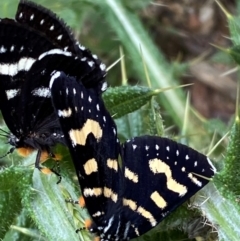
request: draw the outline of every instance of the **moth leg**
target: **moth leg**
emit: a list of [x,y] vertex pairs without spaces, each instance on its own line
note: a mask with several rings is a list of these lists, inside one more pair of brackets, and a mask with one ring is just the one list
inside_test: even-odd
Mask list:
[[[42,162],[46,160],[47,159],[42,157],[45,156],[43,151],[39,150],[38,151],[35,163],[35,168],[36,168],[43,173],[46,174],[54,173],[58,178],[59,176],[59,181],[58,179],[57,184],[59,184],[61,182],[62,178],[62,176],[56,171],[52,168],[43,167],[39,164]],[[50,152],[49,151],[49,156],[53,155],[55,155]]]
[[85,201],[83,197],[84,196],[80,196],[78,200],[74,200],[70,197],[71,198],[64,200],[68,203],[75,204],[77,204],[82,208],[86,207],[85,206]]
[[40,166],[40,161],[42,153],[42,151],[40,150],[38,150],[36,159],[35,164],[35,168],[36,168],[40,171],[42,171],[43,168]]
[[53,173],[59,177],[59,179],[57,183],[58,184],[61,182],[62,178],[61,174],[60,173],[61,169],[60,171],[60,165],[59,165],[61,158],[59,155],[56,155],[50,151],[49,152],[49,156],[56,161],[56,166],[50,169]]

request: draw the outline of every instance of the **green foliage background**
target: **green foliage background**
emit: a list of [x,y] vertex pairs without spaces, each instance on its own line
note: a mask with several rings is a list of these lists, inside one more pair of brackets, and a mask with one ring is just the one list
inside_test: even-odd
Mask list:
[[[119,58],[119,46],[123,47],[127,77],[137,80],[139,86],[126,85],[126,79],[122,78],[120,63],[113,67],[108,74],[108,84],[114,88],[109,88],[103,97],[108,109],[115,119],[118,127],[119,136],[122,142],[130,137],[146,134],[170,136],[174,135],[176,140],[186,143],[206,154],[227,132],[229,127],[218,120],[208,120],[199,118],[199,114],[192,110],[185,90],[180,88],[161,92],[160,88],[164,88],[179,85],[179,77],[186,72],[190,63],[171,63],[166,61],[160,50],[156,47],[138,15],[138,11],[150,4],[150,0],[127,1],[121,0],[38,0],[37,3],[45,6],[58,14],[73,28],[81,43],[91,49],[92,53],[97,53],[108,66]],[[80,195],[79,189],[72,163],[66,148],[57,146],[55,152],[62,154],[63,158],[60,164],[61,173],[63,180],[59,185],[55,185],[58,179],[53,175],[44,175],[34,168],[35,154],[23,159],[15,153],[7,156],[2,162],[2,168],[0,172],[0,239],[5,241],[20,240],[91,240],[92,236],[88,232],[83,231],[76,234],[75,230],[83,226],[88,215],[86,210],[65,202],[69,197],[76,201]],[[239,189],[237,184],[239,175],[239,122],[237,114],[235,123],[231,131],[231,141],[225,153],[226,143],[219,145],[211,155],[220,171],[214,181],[193,198],[190,206],[184,205],[166,219],[156,228],[136,240],[239,240],[240,235],[239,208]],[[227,15],[234,47],[224,52],[231,55],[239,65],[239,21],[237,17]],[[0,0],[0,17],[13,18],[19,1],[13,0]],[[1,142],[1,154],[6,153],[10,148],[2,137]],[[180,131],[171,132],[167,127],[176,126]],[[84,32],[87,28],[91,29],[85,37]],[[54,162],[50,160],[46,165],[53,166]],[[227,167],[222,172],[224,160]],[[149,75],[150,83],[145,74]],[[161,114],[163,114],[164,128]],[[205,220],[209,225],[204,225]]]

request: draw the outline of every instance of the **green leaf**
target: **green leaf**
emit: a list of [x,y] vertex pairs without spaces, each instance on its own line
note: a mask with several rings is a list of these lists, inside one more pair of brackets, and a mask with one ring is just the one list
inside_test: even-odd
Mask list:
[[21,195],[22,191],[28,189],[31,181],[31,171],[29,171],[29,168],[19,167],[12,167],[1,170],[0,175],[0,232],[0,238],[3,238],[16,217],[20,212],[22,208],[21,199]]
[[[131,59],[131,68],[134,69],[136,76],[134,76],[137,80],[146,82],[146,74],[141,60],[144,59],[149,75],[153,88],[172,86],[178,85],[178,81],[174,78],[174,68],[168,63],[163,55],[156,46],[149,35],[148,30],[145,29],[140,19],[134,11],[129,11],[124,5],[123,1],[108,0],[104,1],[100,0],[87,0],[99,7],[99,14],[101,14],[101,20],[104,19],[109,25],[116,35],[122,45],[126,51],[126,55]],[[182,126],[182,114],[184,110],[185,103],[182,89],[164,92],[159,98],[163,102],[161,102],[175,121],[176,125]]]
[[151,101],[151,102],[142,107],[142,108],[122,117],[115,120],[116,126],[117,124],[118,136],[122,143],[126,140],[136,136],[147,135],[163,135],[163,125],[159,110],[159,106],[158,105],[155,101]]
[[24,208],[21,212],[21,213],[17,218],[13,225],[11,225],[11,228],[7,233],[4,238],[4,241],[23,241],[21,240],[28,241],[47,241],[40,233],[38,229],[36,227],[27,213],[25,209]]
[[[224,168],[217,177],[217,183],[220,182],[219,185],[219,190],[222,194],[224,196],[229,199],[239,207],[239,203],[236,203],[236,198],[238,197],[240,188],[240,134],[240,122],[239,118],[236,118],[235,124],[233,126],[231,130],[230,136],[230,140],[225,157]],[[239,210],[240,212],[240,207]]]
[[235,123],[232,128],[230,136],[230,140],[226,155],[225,157],[224,168],[220,173],[216,174],[213,180],[214,183],[208,184],[207,187],[202,190],[203,196],[202,200],[198,200],[199,196],[196,201],[201,207],[201,208],[211,222],[218,224],[218,232],[220,240],[238,240],[240,236],[239,220],[240,212],[239,200],[240,180],[239,181],[240,173],[240,122],[237,116]]
[[236,45],[238,46],[235,46],[227,50],[227,51],[232,57],[236,63],[240,65],[240,45]]
[[240,45],[240,17],[238,16],[227,15],[228,19],[229,28],[232,42],[233,42],[234,46],[236,46]]
[[[34,170],[33,181],[33,189],[29,192],[24,193],[23,203],[31,217],[36,224],[47,240],[69,240],[73,241],[86,240],[90,240],[90,236],[89,232],[84,232],[84,231],[76,233],[76,230],[84,226],[84,220],[88,217],[86,209],[82,210],[77,206],[79,205],[74,206],[66,202],[65,199],[70,197],[74,200],[78,200],[80,195],[76,188],[74,184],[63,178],[63,179],[59,185],[56,184],[59,178],[54,175],[45,175],[41,173],[37,170]],[[70,195],[67,197],[66,193]]]
[[108,89],[103,95],[103,97],[106,107],[112,116],[116,119],[121,117],[136,110],[137,110],[150,101],[152,97],[157,95],[162,91],[160,90],[153,90],[147,87],[141,86],[119,86],[121,87],[108,88]]

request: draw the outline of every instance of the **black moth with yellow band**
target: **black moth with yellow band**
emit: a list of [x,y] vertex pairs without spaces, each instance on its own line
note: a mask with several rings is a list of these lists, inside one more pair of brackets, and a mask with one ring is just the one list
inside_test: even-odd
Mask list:
[[[172,211],[206,185],[215,172],[215,168],[207,157],[185,145],[179,144],[169,139],[153,136],[135,137],[121,145],[118,140],[116,125],[104,105],[99,88],[86,88],[73,77],[67,75],[63,72],[54,72],[50,82],[50,86],[53,104],[57,114],[72,157],[87,209],[92,218],[92,222],[87,228],[103,241],[128,240],[141,235],[155,226]],[[119,154],[122,160],[122,167],[120,168],[118,161]]]
[[100,85],[103,91],[105,88],[104,76],[106,76],[105,65],[101,63],[99,59],[83,46],[79,44],[66,24],[53,13],[47,9],[29,1],[20,0],[16,14],[15,19],[9,19],[5,18],[0,20],[0,109],[6,124],[11,133],[7,134],[10,144],[14,146],[22,155],[26,155],[36,149],[38,153],[35,166],[39,168],[39,161],[48,158],[48,154],[52,154],[51,148],[58,143],[66,144],[58,121],[51,102],[51,94],[49,90],[49,81],[53,70],[66,71],[83,83],[86,88]]

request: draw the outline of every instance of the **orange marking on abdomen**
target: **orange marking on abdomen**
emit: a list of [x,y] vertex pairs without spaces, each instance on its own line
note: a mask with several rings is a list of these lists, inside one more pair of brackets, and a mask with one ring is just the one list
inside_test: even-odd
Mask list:
[[46,151],[42,151],[41,154],[40,161],[41,163],[47,161],[45,160],[49,159],[49,153]]
[[48,168],[41,168],[40,171],[44,174],[51,174],[53,172]]
[[40,159],[41,164],[42,163],[51,158],[56,161],[60,161],[62,159],[62,155],[58,154],[54,154],[54,157],[51,157],[49,153],[46,151],[42,151]]
[[56,155],[52,158],[56,161],[58,161],[62,160],[62,155],[60,154],[53,154]]
[[79,199],[79,203],[80,207],[83,207],[81,208],[85,207],[85,200],[83,196],[82,195]]
[[86,219],[85,222],[85,228],[88,229],[92,226],[92,220],[90,219]]
[[94,241],[100,241],[100,237],[99,236],[95,236],[97,237],[94,237]]
[[20,155],[24,157],[25,157],[31,154],[34,150],[35,149],[29,148],[21,147],[23,148],[17,148],[17,150],[19,154]]

